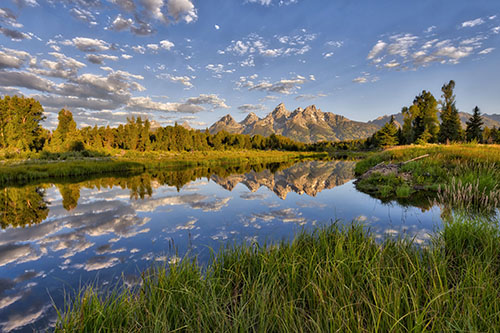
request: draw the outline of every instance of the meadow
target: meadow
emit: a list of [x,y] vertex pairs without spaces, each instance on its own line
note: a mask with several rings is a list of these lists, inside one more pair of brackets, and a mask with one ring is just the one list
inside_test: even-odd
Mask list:
[[376,165],[392,163],[397,164],[428,154],[429,156],[400,166],[398,174],[383,175],[375,173],[364,179],[360,179],[357,184],[357,189],[380,198],[403,198],[412,196],[421,191],[425,191],[439,204],[448,205],[454,208],[488,210],[493,210],[500,206],[500,145],[461,144],[447,145],[399,146],[376,153],[356,164],[355,173],[360,176]]
[[60,309],[55,331],[152,332],[179,331],[311,332],[340,331],[370,332],[375,331],[490,331],[500,327],[500,237],[497,224],[479,219],[467,219],[456,216],[447,222],[426,246],[420,246],[409,239],[387,239],[380,244],[364,226],[355,224],[343,226],[338,222],[310,233],[302,232],[292,241],[275,244],[246,244],[227,247],[214,255],[207,267],[200,266],[193,257],[167,267],[155,267],[143,273],[141,284],[132,289],[125,287],[104,291],[89,287],[68,298],[66,306]]

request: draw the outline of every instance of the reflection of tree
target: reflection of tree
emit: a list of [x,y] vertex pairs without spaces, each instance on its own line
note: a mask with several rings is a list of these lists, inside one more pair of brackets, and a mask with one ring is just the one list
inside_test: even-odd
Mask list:
[[57,185],[57,187],[62,197],[62,204],[65,209],[69,211],[70,211],[77,207],[78,200],[80,196],[80,185],[78,184],[66,184],[64,185]]
[[0,190],[0,224],[3,229],[10,226],[15,227],[23,227],[26,225],[36,224],[42,222],[47,216],[49,211],[44,196],[45,192],[43,188],[34,186],[24,186],[26,187],[18,188],[14,187],[6,188]]

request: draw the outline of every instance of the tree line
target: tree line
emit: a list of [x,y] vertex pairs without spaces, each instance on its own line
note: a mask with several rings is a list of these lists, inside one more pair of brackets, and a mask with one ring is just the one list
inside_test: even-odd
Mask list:
[[[466,123],[465,131],[462,127],[458,110],[456,106],[456,97],[453,92],[455,85],[454,81],[450,79],[449,83],[443,85],[441,89],[442,93],[440,101],[437,101],[431,93],[425,90],[415,97],[411,106],[402,108],[403,119],[403,123],[401,127],[397,126],[393,117],[378,131],[371,137],[366,140],[365,146],[370,147],[385,147],[397,145],[432,143],[467,142],[488,143],[500,143],[500,129],[495,127],[491,128],[485,127],[480,110],[477,106],[473,109],[473,113]],[[439,122],[438,114],[440,114],[441,122]]]
[[78,128],[72,114],[69,110],[63,109],[58,113],[58,126],[53,132],[41,127],[41,121],[45,119],[42,106],[36,99],[15,96],[0,98],[0,149],[5,149],[19,151],[44,151],[51,152],[84,151],[88,150],[101,151],[108,149],[117,149],[139,151],[201,151],[212,150],[245,149],[302,151],[310,150],[309,145],[278,135],[273,134],[268,137],[257,135],[232,134],[224,131],[212,134],[205,130],[188,129],[179,125],[161,127],[152,129],[150,120],[139,117],[127,118],[127,123],[113,128],[109,126],[98,126]]

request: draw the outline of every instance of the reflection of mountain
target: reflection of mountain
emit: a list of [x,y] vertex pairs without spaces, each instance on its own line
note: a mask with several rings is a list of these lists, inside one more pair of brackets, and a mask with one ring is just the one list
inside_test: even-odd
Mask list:
[[315,196],[320,192],[326,189],[330,189],[336,186],[342,185],[353,178],[353,170],[355,162],[347,161],[310,161],[312,162],[299,163],[281,171],[274,173],[268,170],[258,172],[252,171],[242,175],[233,175],[226,177],[221,177],[217,175],[213,175],[211,179],[224,188],[230,191],[239,183],[245,184],[251,192],[255,192],[263,185],[275,193],[280,199],[285,199],[288,193],[292,191],[299,194],[305,193],[310,196]]

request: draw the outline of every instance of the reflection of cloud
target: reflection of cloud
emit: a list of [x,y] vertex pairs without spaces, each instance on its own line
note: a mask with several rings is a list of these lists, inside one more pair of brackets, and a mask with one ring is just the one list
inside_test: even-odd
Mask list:
[[20,293],[10,296],[6,296],[0,299],[0,310],[9,306],[17,301],[23,297],[24,293],[25,292],[20,292]]
[[100,270],[102,269],[109,268],[114,266],[120,261],[118,258],[114,257],[99,256],[95,256],[87,260],[87,261],[83,267],[86,271]]
[[126,250],[126,249],[122,247],[123,248],[113,249],[111,248],[112,244],[108,243],[100,246],[96,249],[96,253],[101,255],[104,254],[114,254],[127,251]]
[[177,230],[191,230],[195,228],[195,223],[199,220],[196,218],[191,218],[189,221],[182,225],[177,226],[176,229]]
[[323,208],[327,206],[326,204],[318,202],[307,200],[299,200],[301,201],[297,201],[296,204],[298,207],[305,208]]
[[279,220],[285,223],[289,222],[293,222],[301,224],[306,224],[306,219],[300,216],[303,214],[296,209],[290,208],[284,208],[286,209],[274,210],[269,212],[263,213],[254,213],[253,216],[254,218],[263,220],[267,222],[271,221],[275,219]]
[[135,202],[131,205],[136,211],[143,212],[150,212],[154,211],[160,206],[187,205],[194,209],[201,209],[204,211],[219,211],[222,207],[226,206],[231,197],[223,198],[214,197],[211,201],[209,196],[194,193],[190,194],[173,196],[169,196],[161,198],[145,200],[140,202]]
[[30,245],[26,244],[22,245],[14,244],[8,244],[6,245],[0,246],[0,266],[3,266],[7,264],[12,263],[17,261],[18,263],[31,261],[36,260],[42,255],[38,252]]
[[[55,207],[51,212],[49,219],[43,223],[28,228],[18,229],[12,229],[0,234],[0,266],[15,262],[16,264],[36,260],[47,253],[48,247],[53,251],[67,250],[61,258],[68,258],[89,248],[95,244],[87,238],[111,234],[115,236],[114,241],[123,238],[132,237],[140,233],[149,231],[149,229],[141,229],[142,226],[148,222],[149,218],[138,218],[134,209],[122,201],[92,201],[86,204],[81,204],[70,213],[59,211],[59,206]],[[25,244],[31,242],[39,245],[38,249],[31,244]],[[67,229],[69,232],[60,232]]]
[[0,323],[0,327],[1,327],[3,331],[7,332],[12,331],[25,326],[33,323],[39,319],[52,305],[38,305],[26,310],[21,313],[17,313],[9,317],[7,321]]
[[245,200],[262,200],[268,197],[267,196],[266,194],[256,193],[246,192],[242,194],[239,197]]

